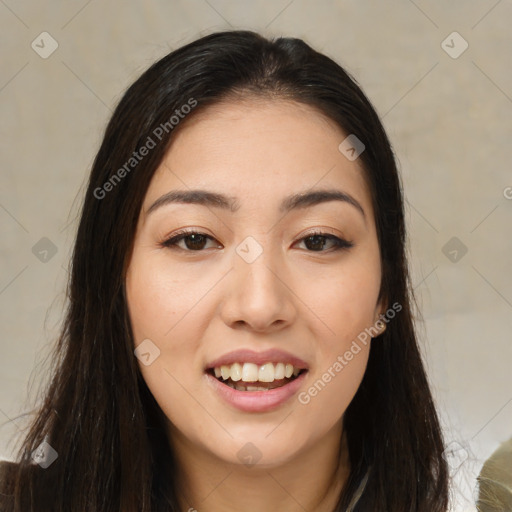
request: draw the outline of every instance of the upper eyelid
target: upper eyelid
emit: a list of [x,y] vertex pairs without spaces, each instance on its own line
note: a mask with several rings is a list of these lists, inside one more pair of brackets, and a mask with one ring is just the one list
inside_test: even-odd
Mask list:
[[[204,236],[211,239],[216,240],[214,236],[204,232],[192,229],[190,230],[186,230],[180,231],[164,238],[164,241],[168,241],[174,239],[180,239],[187,236],[196,234]],[[304,234],[300,236],[297,240],[298,241],[311,236],[320,236],[333,237],[348,241],[350,241],[343,235],[339,235],[332,233],[325,229],[317,229],[313,228],[313,231]]]
[[[344,243],[348,247],[354,246],[354,243],[343,235],[339,236],[330,232],[325,228],[313,228],[313,231],[308,232],[299,237],[294,243],[300,242],[312,236],[323,236],[327,238],[334,238]],[[213,241],[220,243],[216,238],[208,234],[193,228],[190,228],[190,230],[186,229],[182,231],[179,231],[173,235],[163,239],[162,246],[170,242],[174,242],[175,245],[188,236],[196,234],[203,236]]]

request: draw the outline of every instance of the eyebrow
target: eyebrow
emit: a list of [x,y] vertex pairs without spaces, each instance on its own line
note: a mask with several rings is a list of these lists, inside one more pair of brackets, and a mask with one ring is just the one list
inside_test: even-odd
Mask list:
[[[228,196],[220,193],[216,193],[203,190],[175,190],[167,193],[158,198],[146,211],[146,217],[159,208],[165,205],[176,203],[197,204],[209,207],[214,207],[235,212],[241,207],[236,197]],[[311,207],[325,202],[334,201],[340,201],[351,205],[357,209],[366,221],[365,211],[357,200],[349,194],[340,190],[332,189],[320,189],[317,190],[301,192],[284,198],[279,208],[280,213],[286,213],[295,209]]]

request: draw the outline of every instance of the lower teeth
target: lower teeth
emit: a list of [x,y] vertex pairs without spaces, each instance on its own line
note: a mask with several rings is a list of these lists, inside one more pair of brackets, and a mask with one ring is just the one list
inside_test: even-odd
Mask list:
[[239,391],[269,391],[273,389],[276,389],[285,385],[292,381],[295,377],[290,378],[292,379],[287,379],[283,382],[276,386],[272,387],[266,387],[251,385],[244,385],[238,382],[220,380],[224,384],[230,387]]
[[241,391],[268,391],[272,388],[268,388],[257,386],[250,386],[236,385],[231,383],[227,383],[225,382],[223,383],[234,389]]

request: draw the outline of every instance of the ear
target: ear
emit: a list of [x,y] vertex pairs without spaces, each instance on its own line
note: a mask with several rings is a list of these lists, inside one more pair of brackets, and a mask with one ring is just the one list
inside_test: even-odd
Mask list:
[[385,313],[388,308],[388,301],[383,298],[377,302],[374,313],[374,326],[379,329],[379,337],[386,329],[388,323],[384,320],[381,319],[385,317]]
[[388,303],[387,299],[383,298],[381,298],[377,303],[375,308],[374,315],[374,321],[376,321],[384,315],[388,308]]

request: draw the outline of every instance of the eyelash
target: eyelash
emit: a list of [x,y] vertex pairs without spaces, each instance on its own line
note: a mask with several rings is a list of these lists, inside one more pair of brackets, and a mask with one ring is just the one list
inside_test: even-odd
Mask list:
[[[297,241],[297,243],[316,236],[323,237],[333,242],[334,246],[331,250],[326,250],[316,251],[312,250],[307,252],[319,253],[324,252],[333,252],[341,250],[347,250],[353,247],[354,243],[338,237],[329,233],[326,233],[319,230],[314,231],[309,233]],[[163,248],[175,249],[176,248],[188,252],[203,252],[205,249],[194,250],[181,248],[176,245],[190,235],[199,235],[211,240],[214,240],[214,238],[204,233],[192,230],[181,230],[176,234],[161,243],[160,246]]]

